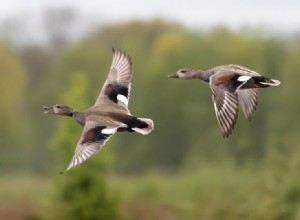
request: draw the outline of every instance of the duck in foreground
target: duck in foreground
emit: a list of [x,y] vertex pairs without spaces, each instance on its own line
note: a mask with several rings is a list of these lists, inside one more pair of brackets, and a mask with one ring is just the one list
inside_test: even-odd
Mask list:
[[110,137],[117,132],[125,131],[132,132],[137,132],[145,135],[151,132],[154,128],[154,122],[150,119],[142,118],[138,118],[130,114],[128,107],[128,102],[131,88],[132,70],[132,65],[131,58],[125,53],[120,50],[113,49],[113,56],[110,71],[97,100],[95,104],[84,112],[78,112],[65,105],[44,106],[44,113],[68,116],[74,118],[76,122],[83,126],[84,126],[82,134],[77,144],[74,155],[68,167],[65,171],[67,171],[82,163],[101,150],[101,149]]
[[224,138],[229,137],[233,130],[238,116],[238,105],[240,104],[246,118],[250,121],[257,106],[258,102],[257,88],[263,88],[271,86],[278,86],[281,81],[267,78],[247,68],[237,65],[223,65],[205,71],[192,69],[180,69],[174,74],[167,76],[171,78],[188,79],[200,79],[206,82],[208,82],[212,91],[212,97],[216,116]]

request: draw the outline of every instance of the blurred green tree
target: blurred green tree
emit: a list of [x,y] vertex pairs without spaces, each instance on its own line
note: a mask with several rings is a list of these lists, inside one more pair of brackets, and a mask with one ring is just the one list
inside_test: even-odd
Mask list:
[[[27,74],[17,54],[4,42],[0,41],[0,73],[1,77],[0,84],[0,107],[1,111],[0,118],[1,124],[0,131],[1,137],[0,141],[1,149],[1,153],[0,157],[1,165],[0,169],[3,171],[9,172],[13,169],[26,169],[30,167],[27,162],[30,157],[30,152],[28,148],[33,142],[31,130],[29,129],[30,125],[28,118],[28,112],[26,108],[26,96]],[[11,149],[18,149],[19,154],[14,153],[17,151]]]
[[[114,163],[115,169],[121,172],[141,172],[153,169],[166,169],[175,170],[181,167],[185,161],[189,161],[193,158],[198,161],[214,161],[233,159],[239,165],[250,162],[256,163],[264,159],[266,151],[273,150],[273,146],[283,148],[283,137],[288,138],[289,134],[297,132],[299,127],[294,121],[294,116],[299,108],[299,104],[288,100],[299,98],[296,88],[299,52],[299,39],[288,40],[270,35],[260,29],[243,28],[239,31],[232,31],[225,27],[215,27],[207,30],[199,29],[186,29],[178,24],[165,22],[160,20],[148,21],[150,22],[135,21],[111,25],[97,29],[78,42],[68,45],[55,56],[50,56],[46,51],[43,56],[40,50],[31,50],[24,54],[35,58],[27,58],[28,71],[32,76],[28,97],[35,93],[34,109],[31,109],[32,121],[29,126],[33,126],[36,133],[34,151],[37,163],[47,163],[45,152],[40,146],[49,134],[40,129],[41,123],[48,120],[50,134],[54,129],[54,119],[39,119],[36,106],[42,106],[46,96],[48,101],[56,100],[59,95],[64,92],[65,85],[75,71],[85,72],[89,77],[89,85],[86,100],[90,103],[94,102],[108,73],[111,60],[110,47],[120,48],[129,53],[133,61],[133,70],[132,89],[129,106],[133,115],[152,117],[155,122],[155,131],[146,138],[139,135],[132,135],[120,134],[114,138],[113,143],[123,147],[111,148],[118,163]],[[277,88],[264,89],[259,90],[259,106],[252,121],[248,124],[241,111],[232,137],[226,140],[222,138],[214,113],[211,98],[211,91],[207,84],[195,80],[187,82],[169,79],[165,76],[180,68],[187,67],[205,69],[228,63],[236,63],[247,67],[267,76],[282,79],[283,83]],[[287,114],[286,109],[290,110],[294,114]],[[37,77],[33,76],[44,72]]]

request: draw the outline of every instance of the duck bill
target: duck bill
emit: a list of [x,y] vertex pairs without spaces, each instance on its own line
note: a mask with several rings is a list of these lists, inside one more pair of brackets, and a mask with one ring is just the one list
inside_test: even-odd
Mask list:
[[46,114],[54,114],[54,110],[52,106],[43,106],[44,112]]
[[175,73],[176,74],[171,74],[167,76],[170,78],[178,78],[178,75]]

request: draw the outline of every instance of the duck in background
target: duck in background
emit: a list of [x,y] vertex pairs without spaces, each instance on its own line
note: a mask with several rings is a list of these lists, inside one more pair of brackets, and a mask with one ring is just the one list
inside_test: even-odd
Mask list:
[[200,79],[208,83],[212,91],[212,97],[216,116],[224,138],[228,138],[235,126],[238,115],[238,105],[240,104],[246,118],[250,121],[258,104],[258,95],[257,88],[263,88],[271,86],[279,86],[280,81],[262,76],[256,72],[239,65],[229,64],[231,65],[224,65],[215,67],[205,71],[193,69],[180,69],[174,74],[168,75],[169,78],[190,79]]

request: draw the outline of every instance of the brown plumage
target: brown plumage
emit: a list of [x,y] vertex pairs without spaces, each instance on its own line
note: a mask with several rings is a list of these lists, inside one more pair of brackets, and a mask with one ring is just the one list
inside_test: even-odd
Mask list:
[[131,87],[132,71],[132,65],[131,58],[125,53],[120,50],[113,49],[113,58],[109,74],[95,103],[92,107],[83,112],[78,112],[65,105],[44,106],[45,113],[69,116],[73,117],[75,121],[84,126],[82,134],[77,144],[74,155],[66,171],[80,164],[88,159],[99,151],[110,137],[117,132],[123,131],[136,132],[146,135],[154,129],[154,124],[151,119],[139,118],[131,115],[128,106]]
[[190,79],[200,79],[209,83],[212,93],[213,102],[216,115],[223,137],[229,137],[233,130],[238,116],[238,107],[240,103],[245,116],[250,121],[258,103],[257,87],[258,88],[273,86],[278,86],[281,81],[267,78],[251,70],[241,66],[232,64],[230,65],[224,65],[213,68],[206,71],[190,69],[181,69],[177,71],[177,73],[167,76],[171,78]]

